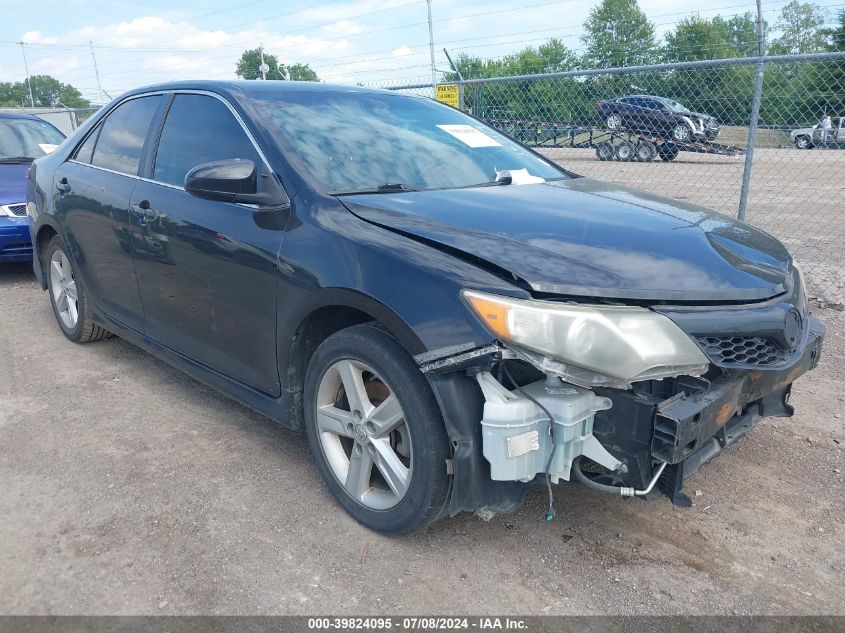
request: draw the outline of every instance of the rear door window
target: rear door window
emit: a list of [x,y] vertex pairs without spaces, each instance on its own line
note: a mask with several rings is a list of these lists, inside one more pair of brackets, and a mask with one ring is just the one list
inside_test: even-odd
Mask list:
[[100,130],[101,126],[98,126],[88,137],[84,142],[77,150],[74,159],[82,163],[90,164],[92,160],[94,147],[96,143]]
[[177,94],[169,110],[157,149],[153,175],[153,180],[183,188],[186,174],[195,167],[205,163],[230,159],[250,159],[258,166],[261,160],[251,141],[238,121],[226,105],[216,97],[194,94]]
[[117,107],[105,120],[96,143],[91,164],[118,172],[130,175],[139,175],[139,166],[151,123],[161,102],[162,95],[153,95],[130,100]]

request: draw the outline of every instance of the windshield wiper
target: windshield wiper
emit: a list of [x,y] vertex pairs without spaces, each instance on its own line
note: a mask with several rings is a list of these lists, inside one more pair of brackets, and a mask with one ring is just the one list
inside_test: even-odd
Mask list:
[[507,176],[491,181],[467,185],[462,186],[456,188],[473,188],[488,187],[497,186],[512,185],[512,176]]
[[4,164],[13,163],[23,163],[32,162],[36,158],[28,156],[13,156],[11,157],[0,157],[0,163]]
[[332,191],[329,195],[337,196],[344,195],[374,194],[398,193],[419,191],[419,189],[406,187],[403,183],[386,183],[374,188],[366,188],[354,190]]

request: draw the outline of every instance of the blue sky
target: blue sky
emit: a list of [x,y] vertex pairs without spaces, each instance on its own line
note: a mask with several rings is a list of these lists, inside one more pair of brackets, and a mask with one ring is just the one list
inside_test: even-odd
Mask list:
[[[49,74],[77,86],[89,99],[99,100],[89,41],[93,42],[104,91],[113,96],[135,86],[165,80],[192,78],[234,78],[234,65],[242,50],[262,44],[286,63],[309,63],[324,80],[340,83],[375,83],[430,78],[426,4],[424,0],[317,0],[313,2],[268,0],[147,0],[143,2],[87,0],[38,0],[31,2],[0,0],[3,18],[0,28],[0,81],[17,81],[25,76],[19,40],[24,39],[31,74]],[[572,48],[580,48],[581,27],[593,3],[576,0],[462,0],[432,0],[437,68],[448,68],[441,48],[495,58],[556,35]],[[736,14],[754,10],[754,3],[735,0],[702,0],[689,4],[672,0],[640,0],[640,6],[656,25],[659,36],[693,10],[704,16]],[[785,0],[763,2],[767,20],[773,24]],[[841,7],[843,0],[819,0],[816,4]]]

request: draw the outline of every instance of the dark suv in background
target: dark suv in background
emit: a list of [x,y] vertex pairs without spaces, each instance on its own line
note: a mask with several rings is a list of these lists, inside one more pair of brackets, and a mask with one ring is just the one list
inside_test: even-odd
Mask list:
[[623,130],[638,133],[668,135],[675,141],[683,143],[698,140],[712,141],[716,139],[720,130],[718,122],[713,116],[689,111],[685,106],[671,99],[656,96],[642,95],[631,95],[609,100],[603,100],[598,103],[598,119],[601,125],[611,130]]

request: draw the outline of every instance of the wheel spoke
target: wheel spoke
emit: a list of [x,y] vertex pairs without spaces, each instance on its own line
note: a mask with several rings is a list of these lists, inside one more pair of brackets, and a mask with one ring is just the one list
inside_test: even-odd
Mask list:
[[367,394],[363,379],[362,370],[349,361],[343,361],[338,365],[338,369],[347,399],[352,411],[360,411],[364,418],[368,417],[372,411],[373,407]]
[[51,263],[51,281],[54,286],[59,286],[64,279],[64,275],[60,261],[52,260]]
[[68,309],[68,299],[66,293],[62,290],[56,300],[56,307],[60,313],[66,312]]
[[66,297],[67,309],[71,326],[75,326],[78,316],[77,302],[66,294],[65,297]]
[[396,496],[401,499],[407,490],[410,479],[410,471],[401,461],[391,446],[388,438],[379,438],[371,440],[376,452],[376,465],[387,483]]
[[348,493],[356,499],[361,500],[365,494],[370,488],[370,481],[373,463],[371,458],[366,450],[361,450],[360,446],[356,445],[351,452],[349,463],[349,467],[344,485]]
[[317,426],[320,431],[330,433],[341,436],[349,437],[353,436],[348,432],[347,425],[352,423],[352,416],[351,412],[341,410],[331,404],[317,408]]
[[404,419],[404,414],[399,402],[395,395],[391,393],[379,406],[374,409],[367,420],[375,427],[375,436],[380,437],[385,436],[397,427]]
[[61,266],[63,278],[65,280],[72,278],[72,270],[68,259],[63,252],[61,254]]
[[78,300],[76,285],[74,281],[72,281],[65,287],[65,291],[69,299],[73,301],[73,302],[77,302]]

